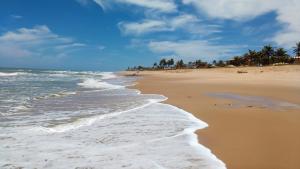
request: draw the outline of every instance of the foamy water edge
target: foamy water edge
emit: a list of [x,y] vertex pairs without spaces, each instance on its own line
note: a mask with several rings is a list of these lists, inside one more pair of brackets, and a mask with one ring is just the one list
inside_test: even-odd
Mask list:
[[[157,103],[167,105],[168,105],[174,108],[174,109],[181,110],[179,111],[189,117],[190,120],[195,122],[200,125],[199,126],[191,127],[185,129],[182,134],[184,133],[190,135],[190,137],[189,144],[199,151],[201,152],[205,152],[206,154],[206,155],[215,160],[221,164],[219,169],[226,169],[226,165],[224,162],[217,158],[217,156],[213,154],[211,150],[208,148],[199,143],[198,135],[195,132],[198,130],[203,129],[210,126],[207,123],[195,117],[193,114],[186,111],[171,104],[161,103],[169,99],[167,97],[163,95],[156,94],[154,95],[158,95],[164,97],[165,99],[155,102]],[[139,90],[137,90],[139,95],[140,95],[143,93]],[[134,82],[132,86],[138,85],[137,84],[138,82]]]
[[[51,128],[41,126],[33,129],[33,130],[38,131],[49,133],[62,133],[67,132],[78,129],[84,127],[90,126],[97,122],[97,121],[102,120],[123,114],[124,113],[135,111],[144,108],[153,104],[158,104],[167,105],[173,109],[178,110],[183,114],[188,117],[188,119],[197,124],[196,126],[185,128],[183,132],[172,137],[177,137],[181,135],[185,135],[185,134],[189,136],[189,142],[188,140],[189,145],[195,148],[200,154],[204,155],[217,162],[218,169],[226,169],[225,163],[219,159],[213,154],[211,150],[199,143],[198,137],[195,132],[200,129],[203,129],[209,126],[207,123],[197,118],[191,113],[172,105],[164,103],[161,103],[168,99],[166,96],[157,94],[145,94],[148,95],[154,95],[162,97],[164,99],[148,99],[149,102],[143,105],[127,110],[116,112],[109,114],[100,115],[81,119],[75,122],[68,124],[59,125]],[[128,86],[122,86],[110,84],[106,82],[101,81],[92,79],[87,79],[77,85],[87,88],[105,88],[109,90],[123,88],[127,88]],[[105,79],[114,78],[118,77],[115,75],[110,75],[108,74]],[[136,90],[138,95],[142,95],[142,92],[140,90]],[[138,83],[136,82],[129,86],[135,86]],[[160,139],[162,138],[157,138]],[[151,140],[154,141],[156,140]]]

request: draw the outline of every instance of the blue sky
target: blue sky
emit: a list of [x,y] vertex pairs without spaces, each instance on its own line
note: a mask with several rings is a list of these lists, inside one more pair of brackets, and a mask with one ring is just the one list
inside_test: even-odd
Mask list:
[[177,59],[181,58],[187,61],[198,59],[209,61],[216,59],[226,59],[236,55],[240,55],[250,49],[259,49],[266,44],[283,47],[290,50],[300,38],[300,1],[296,0],[267,0],[263,1],[257,0],[126,0],[45,0],[41,1],[33,0],[5,0],[0,2],[0,67],[20,67],[89,70],[121,70],[134,65],[149,65],[163,57],[173,57]]

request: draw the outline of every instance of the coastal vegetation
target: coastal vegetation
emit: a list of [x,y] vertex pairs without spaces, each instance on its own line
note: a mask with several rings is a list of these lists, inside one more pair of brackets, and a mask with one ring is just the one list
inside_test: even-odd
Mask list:
[[157,63],[156,61],[151,67],[139,66],[135,66],[131,68],[130,67],[126,70],[150,70],[173,69],[187,69],[185,68],[194,69],[204,68],[225,67],[250,66],[262,66],[275,65],[292,64],[299,63],[300,59],[300,42],[298,42],[293,49],[295,56],[290,56],[287,51],[283,48],[275,48],[270,45],[264,46],[260,51],[252,50],[248,50],[248,52],[240,56],[235,56],[228,60],[214,60],[211,62],[206,62],[201,60],[197,60],[185,63],[182,59],[175,61],[173,58],[169,59],[163,58]]

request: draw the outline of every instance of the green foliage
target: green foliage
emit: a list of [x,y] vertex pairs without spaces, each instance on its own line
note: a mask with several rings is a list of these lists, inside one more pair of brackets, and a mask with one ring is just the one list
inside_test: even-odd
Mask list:
[[207,67],[207,62],[203,62],[200,60],[196,60],[195,63],[196,68],[202,68]]
[[[211,65],[206,62],[202,62],[201,60],[197,60],[193,62],[189,62],[187,66],[182,59],[177,61],[175,65],[174,66],[175,61],[171,58],[172,59],[167,60],[164,58],[160,60],[159,64],[155,63],[154,63],[152,68],[143,67],[141,66],[126,69],[129,70],[141,70],[161,69],[166,68],[166,66],[169,68],[174,68],[179,69],[188,67],[189,68],[208,68],[216,66],[219,67],[223,67],[227,65],[242,66],[259,66],[268,65],[276,63],[286,63],[291,64],[295,62],[294,58],[289,56],[287,52],[284,48],[275,48],[270,45],[266,45],[259,51],[252,50],[248,50],[248,52],[241,56],[235,56],[231,59],[226,61],[220,60],[218,61],[214,60]],[[294,48],[294,53],[298,56],[300,56],[300,42],[298,42]]]
[[159,64],[161,68],[166,66],[167,64],[166,58],[165,60],[164,58],[160,60]]
[[173,64],[174,66],[174,60],[172,59],[168,60],[167,63],[168,67],[172,66]]
[[294,50],[293,50],[296,56],[300,56],[300,42],[296,43],[296,46],[294,48]]
[[174,67],[181,69],[179,68],[184,68],[185,66],[184,62],[182,61],[184,60],[180,60],[176,62],[176,66]]
[[266,47],[265,45],[261,51],[261,64],[263,65],[267,65],[272,64],[271,56],[272,57],[273,57],[275,52],[273,47],[271,45],[267,45]]

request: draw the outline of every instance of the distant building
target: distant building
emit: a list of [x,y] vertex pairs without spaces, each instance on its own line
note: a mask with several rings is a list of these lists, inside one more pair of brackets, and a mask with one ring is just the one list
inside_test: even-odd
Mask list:
[[300,64],[300,56],[296,56],[295,58],[294,56],[295,62],[295,64]]

